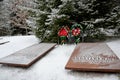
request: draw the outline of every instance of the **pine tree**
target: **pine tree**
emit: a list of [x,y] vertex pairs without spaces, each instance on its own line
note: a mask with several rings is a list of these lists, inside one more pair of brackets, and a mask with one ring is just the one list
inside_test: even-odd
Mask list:
[[[6,35],[9,35],[8,24],[7,22],[8,22],[8,17],[6,16],[5,10],[7,9],[4,6],[6,5],[4,4],[3,0],[0,0],[0,36],[6,36]],[[6,17],[7,17],[7,18]]]
[[[90,38],[93,39],[99,39],[104,38],[105,34],[101,32],[100,28],[101,30],[101,28],[105,29],[104,28],[108,29],[111,25],[113,27],[114,25],[114,28],[118,26],[119,22],[117,21],[120,19],[119,16],[119,10],[118,8],[116,12],[113,12],[116,7],[119,7],[116,4],[115,0],[101,0],[103,1],[99,0],[82,0],[84,1],[77,0],[73,0],[71,1],[67,1],[66,5],[63,6],[60,11],[60,14],[66,14],[64,15],[69,16],[69,20],[79,23],[83,26],[83,36],[87,38],[86,40]],[[111,21],[108,21],[109,20]],[[90,26],[91,25],[93,26]]]
[[18,7],[16,7],[24,2],[20,0],[17,0],[13,3],[15,4],[12,4],[11,10],[12,12],[10,14],[10,25],[11,35],[16,35],[20,34],[24,35],[28,34],[29,31],[31,31],[31,29],[28,25],[26,21],[28,17],[28,11],[26,10],[27,11],[23,10],[22,10]]
[[37,0],[36,2],[38,6],[37,5],[37,10],[40,10],[36,13],[38,14],[37,18],[39,19],[36,20],[37,24],[36,23],[37,27],[35,31],[36,31],[36,36],[42,40],[42,41],[46,41],[57,42],[57,30],[58,32],[57,28],[58,30],[58,25],[55,25],[54,22],[56,19],[55,19],[57,14],[57,10],[58,10],[60,4],[61,6],[62,2],[61,0],[48,0],[50,1],[46,0]]
[[117,0],[68,0],[64,1],[58,0],[38,0],[37,3],[38,3],[39,15],[37,22],[36,35],[43,41],[49,41],[56,42],[57,40],[57,33],[60,28],[65,25],[68,25],[71,29],[71,25],[74,23],[77,23],[82,25],[82,38],[83,42],[84,40],[88,41],[92,39],[92,40],[97,39],[101,39],[106,38],[103,36],[105,36],[104,32],[101,31],[101,29],[109,29],[113,28],[117,30],[116,31],[117,35],[119,31],[119,27],[120,21],[119,23],[120,16],[119,18],[120,12],[119,7],[116,1]]
[[60,0],[53,0],[52,4],[52,8],[59,8],[59,5],[63,4],[62,3],[62,1]]

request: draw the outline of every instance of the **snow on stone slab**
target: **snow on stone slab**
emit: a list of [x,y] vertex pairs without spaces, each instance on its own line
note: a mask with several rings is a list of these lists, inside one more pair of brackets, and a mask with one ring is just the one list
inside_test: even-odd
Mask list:
[[[1,65],[0,63],[0,80],[120,80],[120,74],[118,73],[104,73],[86,72],[80,72],[68,70],[65,70],[65,66],[73,51],[76,45],[60,45],[56,47],[52,50],[52,51],[40,60],[30,67],[26,69],[26,68],[11,67],[9,66]],[[16,35],[17,38],[14,38],[8,37],[6,39],[13,43],[9,43],[2,45],[0,45],[0,57],[1,55],[2,57],[4,53],[5,54],[4,56],[9,55],[8,54],[8,52],[11,53],[15,52],[33,44],[39,43],[35,36],[31,36],[27,37],[21,36],[17,37]],[[120,52],[119,44],[120,40],[116,41],[108,42],[110,47],[111,47],[114,52],[119,54]],[[3,53],[2,55],[1,52]]]
[[2,45],[9,42],[10,41],[0,41],[0,45]]
[[1,41],[3,38],[0,38]]
[[65,70],[65,64],[66,64],[74,49],[76,45],[59,45],[57,46],[48,54],[36,63],[29,68],[26,69],[26,68],[11,67],[9,66],[0,65],[0,80],[29,80],[27,79],[32,80],[119,80],[119,74],[110,73],[112,74],[107,73],[103,73],[87,72],[80,72],[68,70]]
[[8,41],[10,42],[2,45],[0,45],[0,58],[4,57],[13,53],[17,51],[25,48],[34,44],[38,43],[40,41],[33,35],[29,36],[12,36],[2,37],[2,41]]
[[113,51],[118,57],[120,60],[120,40],[114,40],[116,41],[107,42],[107,44]]
[[10,65],[8,64],[15,66],[23,67],[27,67],[31,66],[34,62],[38,61],[38,58],[39,60],[42,56],[43,58],[43,54],[44,55],[56,45],[56,43],[39,43],[41,44],[36,44],[21,50],[14,53],[5,57],[0,59],[0,64],[6,64]]
[[0,45],[4,44],[5,43],[10,42],[7,40],[2,39],[4,38],[0,38]]

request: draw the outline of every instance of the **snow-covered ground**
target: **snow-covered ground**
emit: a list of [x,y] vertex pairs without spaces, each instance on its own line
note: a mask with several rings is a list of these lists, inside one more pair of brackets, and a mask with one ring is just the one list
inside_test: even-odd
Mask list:
[[[57,46],[45,56],[37,62],[30,67],[28,68],[23,68],[13,67],[2,65],[0,65],[0,80],[120,80],[120,74],[116,73],[104,73],[86,72],[80,72],[68,70],[65,70],[65,66],[68,60],[71,55],[71,54],[75,47],[75,45],[69,45],[65,44],[67,45],[59,45]],[[24,48],[33,44],[38,43],[37,39],[33,36],[24,36],[19,37],[15,36],[17,37],[8,37],[2,38],[10,41],[10,43],[7,43],[3,45],[0,45],[0,56],[4,54],[8,55],[10,52],[10,54],[16,51]],[[120,55],[120,50],[119,52],[120,46],[120,40],[116,40],[118,41],[115,41],[107,43],[113,50],[118,55]]]
[[0,42],[2,42],[6,41],[4,42],[9,41],[8,43],[1,45],[0,46],[0,58],[4,57],[13,53],[17,51],[25,48],[34,44],[38,43],[39,42],[37,38],[34,36],[15,36],[11,37],[10,36],[6,37],[0,37],[1,38],[3,39],[0,39]]

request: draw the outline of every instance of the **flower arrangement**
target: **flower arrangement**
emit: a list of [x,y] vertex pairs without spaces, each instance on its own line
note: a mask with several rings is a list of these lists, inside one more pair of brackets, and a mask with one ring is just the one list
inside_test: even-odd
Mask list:
[[[64,26],[59,30],[58,35],[60,38],[61,44],[64,44],[68,41],[66,40],[70,41],[71,40],[69,39],[74,40],[72,42],[76,43],[76,44],[80,42],[80,38],[81,28],[80,30],[81,26],[82,25],[77,24],[73,24],[75,25],[72,25],[71,30],[70,29],[68,26]],[[70,38],[75,38],[73,39]]]

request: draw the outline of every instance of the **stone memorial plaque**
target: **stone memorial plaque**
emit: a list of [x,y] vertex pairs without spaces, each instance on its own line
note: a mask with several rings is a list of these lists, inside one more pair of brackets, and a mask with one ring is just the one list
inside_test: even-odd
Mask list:
[[52,49],[53,49],[56,44],[57,43],[39,43],[41,44],[36,44],[21,50],[14,53],[5,57],[0,59],[0,64],[4,64],[13,66],[24,67],[29,67],[30,66],[42,57]]
[[120,72],[120,60],[108,46],[107,44],[103,43],[81,43],[77,45],[70,58],[68,62],[65,67],[67,69],[75,70],[84,71],[92,71],[107,72]]

